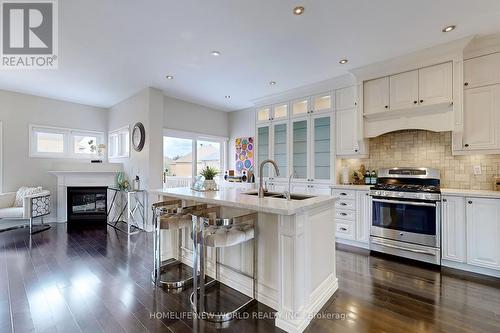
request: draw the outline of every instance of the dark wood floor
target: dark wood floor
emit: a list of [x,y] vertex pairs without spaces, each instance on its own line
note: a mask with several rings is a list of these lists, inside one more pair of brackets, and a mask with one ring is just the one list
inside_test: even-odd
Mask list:
[[[0,332],[217,332],[279,332],[272,319],[255,319],[235,320],[222,329],[206,322],[193,320],[189,313],[188,298],[190,291],[173,294],[154,288],[149,281],[152,265],[152,235],[144,233],[129,237],[110,229],[107,234],[99,230],[67,232],[64,224],[30,237],[24,229],[0,233]],[[337,256],[337,272],[340,287],[338,291],[308,328],[309,332],[500,332],[500,284],[498,280],[464,277],[426,267],[422,268],[412,263],[401,263],[387,258],[370,256],[366,253],[339,250]],[[259,304],[251,311],[261,311],[270,317],[273,311]],[[150,316],[156,313],[162,314],[164,318],[156,319]]]

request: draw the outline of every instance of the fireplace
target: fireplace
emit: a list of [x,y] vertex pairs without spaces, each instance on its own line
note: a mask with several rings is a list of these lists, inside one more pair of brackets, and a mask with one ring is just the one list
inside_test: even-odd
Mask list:
[[67,217],[68,227],[97,227],[106,228],[107,224],[107,187],[67,187]]

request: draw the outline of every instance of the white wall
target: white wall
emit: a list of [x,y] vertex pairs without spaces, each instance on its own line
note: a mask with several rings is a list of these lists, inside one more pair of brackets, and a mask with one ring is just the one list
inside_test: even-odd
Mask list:
[[228,123],[229,131],[229,140],[228,157],[229,155],[228,168],[231,169],[235,169],[235,139],[241,137],[255,137],[255,114],[253,108],[249,108],[229,113],[229,119]]
[[228,115],[229,113],[188,102],[165,96],[164,99],[164,128],[207,134],[222,137],[229,137]]
[[[52,212],[55,217],[55,210],[54,205],[57,199],[57,188],[56,177],[48,173],[57,164],[68,160],[29,157],[29,124],[43,125],[101,131],[107,133],[107,110],[88,106],[29,95],[0,90],[0,120],[3,124],[3,192],[16,191],[20,186],[31,185],[40,185],[52,192]],[[89,160],[81,160],[82,163],[89,163]]]

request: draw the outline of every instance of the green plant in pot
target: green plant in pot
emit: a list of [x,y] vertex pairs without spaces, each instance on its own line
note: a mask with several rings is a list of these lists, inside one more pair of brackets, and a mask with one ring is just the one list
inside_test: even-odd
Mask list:
[[201,175],[205,178],[204,182],[204,186],[205,190],[217,190],[217,184],[214,179],[219,173],[219,171],[215,168],[208,166],[207,166],[201,170],[200,175]]

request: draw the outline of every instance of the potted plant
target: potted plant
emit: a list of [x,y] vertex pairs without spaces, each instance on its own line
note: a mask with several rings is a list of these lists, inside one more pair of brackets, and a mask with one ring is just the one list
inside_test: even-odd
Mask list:
[[199,173],[205,178],[204,182],[204,186],[205,190],[217,190],[217,184],[214,179],[219,173],[219,171],[213,167],[207,166]]

